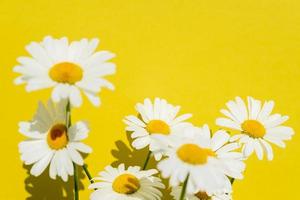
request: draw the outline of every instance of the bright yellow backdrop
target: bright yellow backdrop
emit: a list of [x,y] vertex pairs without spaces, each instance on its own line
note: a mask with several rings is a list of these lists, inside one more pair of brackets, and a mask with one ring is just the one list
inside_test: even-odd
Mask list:
[[[46,101],[50,94],[49,90],[40,92],[26,93],[23,86],[13,86],[13,79],[17,76],[12,71],[18,56],[27,55],[24,47],[31,41],[40,41],[45,35],[52,35],[56,37],[67,36],[74,41],[84,37],[99,37],[101,41],[100,49],[107,49],[116,53],[117,74],[109,78],[117,86],[114,92],[105,90],[101,94],[103,105],[99,108],[95,108],[85,100],[83,107],[74,111],[74,119],[88,119],[93,130],[86,142],[93,147],[94,151],[86,160],[92,173],[95,174],[105,166],[116,160],[111,153],[111,149],[117,149],[115,142],[121,140],[127,144],[122,118],[128,114],[134,113],[134,104],[146,97],[164,97],[172,103],[182,105],[182,112],[190,112],[195,115],[191,121],[200,125],[206,122],[215,128],[214,121],[226,101],[238,95],[245,97],[249,95],[262,99],[274,99],[276,103],[276,111],[291,116],[287,124],[293,127],[296,133],[292,141],[288,142],[286,150],[275,148],[275,158],[273,162],[259,161],[254,157],[247,161],[247,169],[244,180],[234,183],[234,196],[235,200],[270,199],[291,199],[299,196],[300,161],[300,139],[297,133],[300,128],[300,81],[300,2],[296,0],[217,0],[213,1],[195,0],[131,0],[124,1],[102,0],[63,1],[59,0],[45,1],[37,0],[0,0],[0,7],[0,56],[0,105],[1,137],[0,141],[1,165],[0,199],[11,200],[21,200],[33,195],[30,200],[41,200],[46,195],[48,200],[57,200],[61,192],[60,188],[56,188],[61,182],[49,181],[45,175],[41,179],[29,177],[20,160],[17,145],[23,138],[18,132],[17,122],[30,119],[35,111],[38,100]],[[90,190],[79,191],[81,199],[88,199]],[[63,193],[70,193],[70,185]],[[85,178],[83,182],[86,189],[88,182]],[[123,157],[126,153],[121,146]],[[135,163],[136,159],[129,162]]]

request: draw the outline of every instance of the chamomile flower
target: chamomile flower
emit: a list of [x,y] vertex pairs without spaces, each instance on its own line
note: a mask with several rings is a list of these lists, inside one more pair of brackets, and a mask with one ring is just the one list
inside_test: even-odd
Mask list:
[[153,153],[156,160],[160,160],[163,154],[160,144],[151,137],[155,134],[162,134],[167,135],[171,133],[177,129],[189,123],[185,122],[184,121],[191,117],[191,114],[185,114],[177,116],[180,109],[180,106],[174,106],[168,103],[165,99],[155,98],[153,104],[150,99],[146,98],[143,104],[139,103],[135,106],[138,113],[138,117],[131,115],[126,117],[124,121],[127,125],[126,130],[132,132],[131,136],[134,141],[132,142],[132,146],[137,149],[141,149],[149,146],[149,150]]
[[85,94],[90,101],[96,106],[100,105],[100,100],[97,95],[103,86],[109,89],[114,89],[114,86],[102,77],[115,73],[115,64],[106,61],[116,56],[108,51],[95,51],[98,45],[99,41],[98,39],[83,39],[79,41],[74,41],[69,43],[66,37],[55,39],[50,36],[46,36],[42,42],[33,42],[26,46],[26,50],[30,53],[30,57],[20,57],[17,59],[20,64],[14,68],[14,71],[22,75],[15,79],[15,84],[26,84],[26,91],[33,91],[48,88],[53,88],[52,95],[53,101],[58,102],[60,99],[69,98],[72,105],[77,107],[82,104],[82,99],[81,92]]
[[243,146],[242,151],[245,157],[250,156],[255,150],[257,157],[261,160],[265,151],[268,160],[273,160],[273,151],[271,145],[268,143],[272,143],[280,147],[284,148],[285,146],[284,140],[290,140],[294,132],[292,128],[281,125],[288,120],[288,116],[283,116],[279,114],[271,114],[274,106],[274,101],[265,101],[262,106],[262,102],[251,97],[247,97],[248,103],[247,107],[245,103],[240,97],[236,97],[235,101],[230,101],[226,104],[228,109],[229,110],[223,109],[220,111],[228,118],[219,118],[215,121],[217,125],[239,131],[239,133],[231,137],[231,141],[239,141]]
[[86,153],[91,153],[91,148],[79,141],[84,139],[88,136],[89,128],[85,122],[80,121],[68,128],[66,125],[66,101],[61,101],[57,104],[55,104],[50,100],[47,107],[40,103],[36,114],[31,122],[19,122],[19,129],[20,133],[29,138],[28,139],[19,143],[19,150],[21,154],[21,158],[25,165],[33,165],[30,171],[33,176],[38,176],[44,172],[46,168],[50,165],[49,170],[49,176],[55,180],[57,175],[67,182],[69,174],[71,177],[74,172],[73,167],[73,163],[79,165],[83,165],[83,159],[79,152]]
[[[228,192],[215,192],[212,194],[208,194],[205,192],[199,191],[199,192],[192,194],[186,194],[185,200],[231,200],[232,198],[230,193]],[[182,186],[176,186],[178,187],[173,187],[172,190],[171,194],[174,198],[174,200],[179,200],[180,198],[181,193],[182,189]]]
[[[164,178],[170,178],[169,182],[172,187],[178,186],[185,181],[188,176],[187,189],[187,193],[192,194],[196,193],[200,191],[205,191],[210,194],[216,191],[224,190],[225,191],[231,191],[231,184],[228,177],[232,177],[236,179],[242,179],[243,177],[242,173],[245,169],[245,165],[242,161],[242,154],[238,152],[233,152],[240,146],[236,143],[228,143],[230,138],[229,134],[222,130],[217,131],[212,137],[210,131],[209,126],[205,125],[201,128],[191,126],[187,126],[180,131],[170,135],[166,142],[169,142],[169,148],[167,152],[167,158],[158,163],[158,168],[161,172]],[[163,140],[167,136],[156,136]]]
[[115,168],[108,166],[104,169],[106,170],[99,173],[99,177],[94,178],[94,180],[98,180],[99,182],[94,183],[89,186],[89,189],[97,189],[91,194],[90,199],[93,200],[160,200],[162,195],[159,189],[163,189],[164,187],[159,178],[152,175],[157,174],[157,170],[154,169],[142,171],[139,166],[130,167],[126,170],[124,164],[122,164]]

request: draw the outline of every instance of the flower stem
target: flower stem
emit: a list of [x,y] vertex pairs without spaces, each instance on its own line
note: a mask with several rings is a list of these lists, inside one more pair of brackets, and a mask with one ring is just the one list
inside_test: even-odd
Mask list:
[[94,180],[93,180],[91,175],[88,169],[86,164],[85,164],[81,167],[83,167],[84,171],[88,178],[91,184],[94,183]]
[[151,151],[148,152],[148,153],[145,161],[142,169],[145,170],[146,169],[150,159],[151,155]]
[[188,181],[189,177],[189,174],[188,174],[184,182],[181,193],[180,198],[180,200],[184,200],[185,199],[185,195]]
[[74,200],[79,200],[79,193],[78,182],[78,178],[77,167],[75,163],[73,163],[74,171]]
[[231,185],[233,185],[233,184],[235,180],[234,178],[230,178]]
[[[73,178],[74,176],[74,200],[79,200],[79,195],[78,178],[78,173],[76,164],[73,162],[74,173]],[[72,123],[71,120],[71,109],[70,100],[67,101],[66,110],[66,125],[68,129],[70,128]]]
[[67,128],[70,128],[71,126],[71,109],[70,100],[68,100],[66,107],[66,124]]

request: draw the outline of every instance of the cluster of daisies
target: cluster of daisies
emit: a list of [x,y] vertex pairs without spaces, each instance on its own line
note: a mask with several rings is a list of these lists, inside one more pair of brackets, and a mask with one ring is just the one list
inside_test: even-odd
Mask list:
[[[285,147],[284,141],[290,139],[294,133],[292,128],[282,125],[289,117],[278,114],[271,114],[275,103],[271,101],[262,102],[251,97],[247,97],[247,102],[236,96],[235,100],[229,101],[226,105],[227,109],[222,109],[221,112],[224,116],[217,119],[216,124],[221,127],[218,131],[214,132],[206,125],[199,127],[185,121],[191,117],[191,114],[178,115],[180,107],[171,105],[165,99],[155,98],[154,103],[149,99],[145,99],[143,103],[136,104],[137,115],[131,115],[126,117],[124,121],[127,125],[126,130],[131,132],[131,136],[133,140],[132,145],[135,149],[149,148],[149,151],[158,162],[157,167],[161,173],[161,177],[169,179],[169,185],[173,188],[171,193],[175,200],[194,200],[198,199],[203,200],[227,200],[232,199],[232,184],[235,179],[242,179],[245,168],[244,162],[254,151],[260,161],[265,153],[268,160],[273,160],[273,152],[270,142],[280,147]],[[230,130],[233,134],[228,134]]]
[[[30,173],[35,176],[40,176],[49,166],[49,177],[55,180],[57,176],[66,182],[71,175],[74,179],[74,199],[79,200],[77,171],[79,166],[83,167],[91,183],[89,187],[92,191],[90,200],[159,200],[163,198],[162,190],[166,188],[161,179],[169,179],[169,185],[172,189],[171,194],[175,200],[232,200],[232,184],[235,179],[242,179],[245,168],[245,160],[254,153],[261,160],[265,154],[268,160],[273,160],[273,152],[271,143],[281,147],[285,147],[284,141],[290,139],[294,133],[292,128],[282,125],[289,117],[278,114],[271,114],[275,103],[271,101],[262,102],[251,97],[245,101],[238,97],[226,104],[227,108],[220,111],[224,116],[217,119],[216,124],[221,128],[214,133],[208,125],[196,126],[187,121],[193,115],[189,114],[179,115],[180,107],[172,105],[163,99],[156,98],[152,101],[148,98],[136,105],[136,114],[125,117],[126,130],[131,133],[132,145],[136,150],[147,148],[149,152],[145,157],[145,162],[143,166],[126,166],[121,164],[115,168],[109,165],[96,177],[91,177],[83,158],[82,154],[92,153],[92,149],[81,141],[88,137],[89,127],[86,121],[71,122],[71,111],[73,107],[79,107],[82,103],[82,92],[96,106],[100,105],[98,94],[102,88],[115,89],[104,77],[115,73],[115,65],[108,61],[115,56],[108,51],[96,51],[99,41],[95,39],[69,42],[67,38],[56,39],[48,36],[41,42],[32,42],[26,48],[31,56],[18,58],[20,65],[15,67],[14,71],[22,75],[15,79],[15,84],[26,84],[26,91],[32,91],[47,88],[53,88],[51,98],[47,104],[39,103],[37,111],[32,120],[19,123],[19,132],[28,138],[19,144],[19,149],[22,161],[27,165],[32,165]],[[148,162],[153,157],[156,161],[158,169],[147,169]]]

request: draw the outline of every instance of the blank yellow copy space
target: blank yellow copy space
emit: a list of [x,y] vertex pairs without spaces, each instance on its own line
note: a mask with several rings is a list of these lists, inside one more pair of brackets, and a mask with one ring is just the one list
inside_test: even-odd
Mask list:
[[[93,153],[85,159],[94,175],[105,166],[116,160],[111,153],[112,149],[117,149],[115,142],[121,140],[128,144],[122,120],[125,115],[134,114],[134,105],[145,98],[159,96],[167,99],[172,103],[182,105],[182,112],[190,112],[194,114],[191,121],[198,125],[205,123],[216,129],[214,122],[225,102],[238,95],[244,97],[251,95],[260,99],[273,99],[276,103],[275,111],[289,115],[290,119],[287,124],[295,129],[296,134],[284,150],[276,148],[274,162],[259,161],[254,157],[247,161],[245,180],[234,182],[234,200],[269,199],[291,199],[298,196],[298,189],[300,174],[299,147],[300,139],[297,133],[300,128],[300,81],[300,2],[295,0],[217,0],[213,1],[195,0],[167,0],[161,1],[134,0],[120,1],[106,0],[67,1],[57,0],[47,1],[33,0],[23,1],[0,0],[0,7],[0,74],[1,138],[0,142],[1,166],[0,199],[17,200],[24,199],[35,193],[39,185],[35,179],[29,178],[20,160],[17,145],[23,138],[18,132],[18,121],[30,119],[34,114],[38,100],[46,101],[50,94],[49,90],[31,93],[26,93],[23,86],[13,86],[13,79],[17,76],[12,71],[18,56],[27,55],[24,47],[31,41],[40,41],[45,35],[52,35],[56,37],[67,36],[72,40],[97,37],[101,40],[100,48],[110,50],[118,55],[114,60],[117,65],[117,74],[108,78],[116,85],[116,90],[112,92],[105,90],[101,93],[102,103],[101,108],[95,108],[85,99],[83,106],[73,112],[73,120],[85,119],[89,121],[92,130],[86,143],[93,147]],[[88,199],[90,192],[87,188],[88,180],[84,179],[80,195],[81,199]],[[60,193],[57,189],[50,186],[56,184],[51,181],[49,187],[41,186],[39,193]],[[61,194],[68,193],[70,188],[66,188]],[[32,200],[40,200],[41,196]]]

